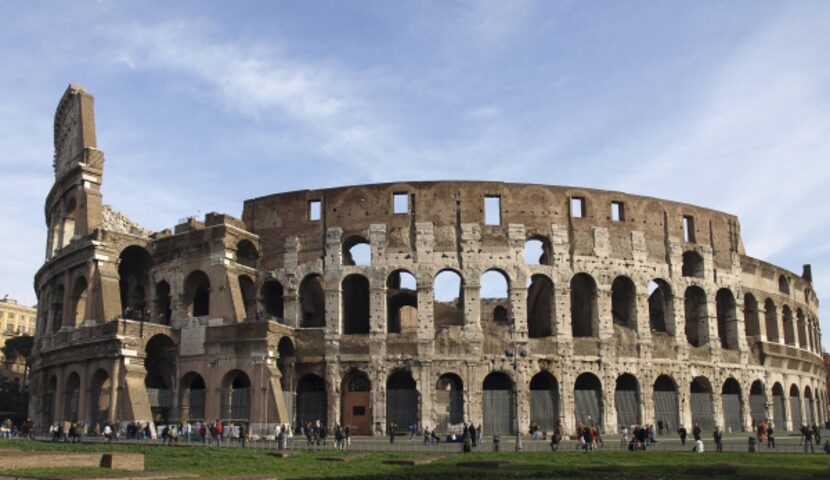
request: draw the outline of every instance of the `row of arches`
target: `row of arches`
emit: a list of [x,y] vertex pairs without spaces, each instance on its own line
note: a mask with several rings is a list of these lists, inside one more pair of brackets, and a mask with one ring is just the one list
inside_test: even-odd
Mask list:
[[779,308],[771,298],[766,298],[761,306],[755,296],[751,293],[745,293],[744,300],[745,333],[747,337],[754,337],[759,339],[763,336],[767,341],[800,347],[815,352],[821,352],[819,324],[817,320],[806,316],[801,308],[796,308],[795,313],[789,305],[785,304]]

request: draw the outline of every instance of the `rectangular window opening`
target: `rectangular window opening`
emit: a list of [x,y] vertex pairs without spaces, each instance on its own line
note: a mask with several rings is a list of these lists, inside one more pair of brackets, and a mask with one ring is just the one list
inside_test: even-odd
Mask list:
[[366,414],[366,407],[364,406],[353,406],[353,416],[365,416]]
[[309,203],[309,221],[317,221],[321,219],[321,200],[310,200]]
[[683,216],[683,236],[684,242],[691,243],[695,243],[695,235],[694,218],[691,216],[685,215],[687,216]]
[[582,197],[572,197],[570,203],[571,217],[576,218],[583,218],[585,215],[585,199]]
[[500,196],[484,196],[484,207],[485,225],[500,225]]
[[624,203],[620,201],[611,201],[611,220],[616,222],[620,222],[624,221]]
[[409,197],[408,193],[405,192],[393,193],[393,210],[394,214],[405,214],[409,213]]

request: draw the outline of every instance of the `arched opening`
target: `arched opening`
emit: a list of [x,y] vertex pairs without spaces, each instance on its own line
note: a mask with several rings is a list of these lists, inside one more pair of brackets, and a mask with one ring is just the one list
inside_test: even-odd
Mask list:
[[79,418],[80,378],[77,372],[71,372],[64,384],[63,420],[73,422],[77,422]]
[[58,284],[53,290],[52,301],[53,299],[51,312],[52,314],[51,330],[54,332],[58,331],[63,325],[63,313],[65,290],[64,286],[62,284]]
[[809,386],[805,386],[804,391],[804,400],[806,423],[809,427],[815,423],[814,410],[814,406],[811,388]]
[[91,426],[102,426],[108,421],[110,401],[111,383],[108,373],[102,369],[98,369],[93,375],[90,383],[87,403],[89,410],[88,420]]
[[370,299],[369,282],[367,278],[358,274],[347,275],[342,282],[342,311],[343,325],[342,330],[344,334],[368,334],[370,329]]
[[780,275],[778,281],[779,288],[779,292],[786,295],[789,295],[790,291],[789,283],[787,279],[784,275]]
[[665,432],[676,432],[680,425],[678,391],[677,386],[673,378],[667,375],[660,375],[653,384],[654,416],[655,421],[658,425],[662,422]]
[[419,394],[417,390],[416,383],[412,376],[411,372],[399,370],[389,376],[386,383],[386,416],[388,424],[394,423],[399,428],[403,430],[408,430],[411,425],[418,424],[419,415],[418,414]]
[[724,382],[722,389],[722,408],[724,421],[724,425],[726,432],[739,432],[743,430],[742,425],[743,412],[742,410],[741,387],[737,380],[730,378]]
[[371,395],[371,383],[368,377],[364,372],[357,370],[353,370],[343,378],[341,408],[342,422],[343,426],[349,426],[350,430],[353,435],[371,435],[372,416],[370,399]]
[[146,372],[144,384],[147,392],[153,418],[157,422],[169,420],[173,405],[173,392],[172,388],[176,374],[176,360],[177,352],[176,345],[170,337],[162,334],[157,334],[148,341],[145,348],[145,358],[144,365]]
[[725,288],[720,288],[716,294],[716,305],[718,332],[722,348],[733,350],[738,350],[738,335],[735,298],[730,290]]
[[552,250],[550,242],[546,237],[540,236],[533,236],[525,242],[524,249],[525,263],[528,265],[550,265],[552,257]]
[[659,279],[655,279],[650,282],[648,287],[649,295],[648,299],[649,309],[649,321],[650,329],[654,332],[669,332],[669,328],[673,323],[674,318],[673,295],[670,286],[665,280]]
[[708,432],[713,431],[715,426],[713,402],[713,391],[710,383],[706,377],[695,377],[690,384],[690,395],[692,419],[693,424],[699,425],[704,432]]
[[146,298],[149,282],[149,271],[152,265],[151,256],[145,248],[133,245],[124,249],[119,256],[118,270],[120,294],[123,318],[138,320],[149,320],[146,308]]
[[795,346],[795,328],[793,318],[792,311],[788,305],[784,305],[782,311],[783,322],[784,328],[784,337],[786,345]]
[[156,283],[154,304],[155,308],[155,318],[157,323],[164,325],[170,325],[172,315],[171,300],[171,291],[169,283],[164,280]]
[[516,411],[513,382],[508,375],[502,372],[492,372],[485,377],[483,384],[483,431],[490,435],[515,434],[515,425]]
[[240,275],[238,278],[239,287],[244,307],[245,320],[252,321],[256,319],[257,313],[257,300],[254,282],[248,275]]
[[641,424],[641,420],[639,384],[638,380],[631,374],[626,373],[619,376],[616,381],[615,398],[615,407],[617,415],[617,424],[619,428],[628,427]]
[[530,338],[539,338],[548,337],[554,334],[555,328],[555,315],[554,286],[552,281],[546,275],[536,274],[530,278],[527,290],[527,314],[528,334]]
[[287,419],[293,419],[296,406],[295,401],[295,395],[292,389],[294,385],[294,371],[296,363],[296,354],[294,344],[289,337],[282,337],[279,342],[277,348],[278,355],[277,362],[277,367],[281,374],[280,385],[285,404],[287,411]]
[[275,280],[267,280],[259,290],[259,301],[265,310],[265,319],[274,319],[280,323],[283,318],[283,291],[282,284]]
[[695,347],[699,347],[705,344],[708,340],[708,321],[707,302],[705,292],[699,287],[695,286],[691,286],[686,289],[684,297],[685,321],[685,331],[687,340],[689,344]]
[[87,302],[88,294],[88,287],[86,279],[83,276],[77,279],[73,288],[72,298],[73,306],[73,326],[80,326],[86,317]]
[[371,265],[371,247],[369,241],[362,237],[358,236],[352,236],[343,242],[342,259],[343,265],[358,265],[367,266]]
[[704,262],[702,257],[699,253],[692,251],[683,252],[682,261],[682,276],[689,277],[704,278]]
[[570,293],[571,309],[572,333],[573,337],[590,337],[597,336],[599,323],[597,304],[597,292],[596,283],[592,277],[585,273],[579,273],[572,278],[570,283],[571,291]]
[[436,385],[436,403],[435,410],[437,415],[435,428],[442,432],[450,431],[454,425],[458,425],[464,423],[464,400],[463,383],[460,377],[453,373],[447,373],[440,376]]
[[603,410],[602,387],[601,382],[597,376],[591,373],[583,373],[577,377],[574,388],[575,416],[575,424],[582,424],[586,426],[596,425],[601,427],[603,424],[602,414]]
[[801,309],[799,307],[796,311],[796,317],[798,336],[798,341],[800,348],[805,349],[809,349],[809,344],[807,339],[807,335],[804,315]]
[[390,274],[387,280],[387,333],[404,333],[408,334],[416,332],[418,326],[417,283],[415,277],[410,273],[404,270],[396,270]]
[[317,328],[325,326],[325,293],[323,288],[322,277],[317,274],[312,274],[305,277],[301,283],[300,290],[301,327],[306,328]]
[[61,248],[66,247],[72,241],[76,234],[76,202],[74,198],[70,198],[65,209],[61,227]]
[[253,243],[248,240],[242,240],[236,244],[236,261],[240,264],[252,268],[256,268],[257,262],[259,257],[259,253]]
[[42,401],[44,416],[48,421],[50,426],[59,420],[56,416],[57,414],[57,400],[58,384],[57,377],[53,375],[50,378],[47,385],[44,397]]
[[767,415],[766,406],[767,399],[766,397],[764,383],[760,380],[756,380],[751,384],[750,391],[749,406],[750,404],[750,414],[753,426],[757,426],[762,421],[766,420],[769,416]]
[[460,274],[452,270],[442,270],[435,276],[434,281],[433,315],[436,328],[448,326],[461,326],[464,322],[464,307],[463,280]]
[[747,292],[744,297],[744,310],[745,334],[748,341],[751,338],[758,338],[760,335],[760,321],[757,301],[753,295]]
[[802,412],[802,405],[800,393],[798,386],[792,383],[789,393],[790,410],[792,417],[791,431],[797,431],[804,422]]
[[297,414],[296,418],[297,422],[304,424],[310,422],[314,423],[319,420],[321,425],[328,425],[327,418],[327,398],[326,385],[324,379],[317,375],[313,374],[307,374],[302,376],[297,384],[297,399],[296,408]]
[[612,315],[614,324],[632,329],[636,329],[637,314],[636,299],[636,288],[632,280],[625,276],[617,276],[612,283]]
[[777,318],[777,308],[774,302],[770,298],[766,298],[764,306],[765,312],[765,323],[767,340],[771,342],[780,342],[780,337]]
[[222,386],[220,402],[220,414],[222,418],[231,421],[240,421],[247,422],[250,417],[250,400],[253,389],[249,378],[247,374],[240,370],[232,370],[225,375],[222,382]]
[[542,432],[553,432],[557,425],[559,418],[559,390],[558,383],[555,377],[549,373],[544,371],[538,373],[533,376],[530,382],[530,420],[537,423]]
[[204,272],[197,270],[190,273],[185,280],[184,284],[186,307],[188,317],[197,317],[210,315],[210,299],[211,291],[209,278]]
[[773,406],[774,419],[779,429],[783,429],[785,427],[787,420],[785,405],[785,397],[783,388],[780,383],[775,383],[772,388]]
[[501,271],[491,269],[484,272],[480,278],[481,290],[480,288],[481,310],[482,322],[490,321],[503,324],[510,323],[510,305],[508,293],[509,283],[507,276]]
[[205,399],[206,385],[202,376],[195,372],[190,372],[184,375],[179,385],[180,405],[180,414],[183,421],[205,420]]

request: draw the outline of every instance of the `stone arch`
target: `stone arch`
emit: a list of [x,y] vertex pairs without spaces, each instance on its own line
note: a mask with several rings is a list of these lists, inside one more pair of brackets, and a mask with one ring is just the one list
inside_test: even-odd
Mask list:
[[547,237],[540,235],[533,235],[525,242],[524,249],[525,263],[528,265],[550,265],[552,258],[552,249],[550,241]]
[[598,335],[599,325],[599,321],[597,303],[597,287],[593,277],[586,273],[578,273],[572,278],[570,283],[571,291],[571,309],[572,335],[575,337],[594,337]]
[[615,406],[617,417],[617,424],[619,428],[632,426],[642,424],[642,418],[640,406],[640,387],[638,379],[633,375],[629,373],[624,373],[616,378],[615,399]]
[[758,338],[760,335],[760,320],[757,299],[750,293],[746,293],[744,296],[744,311],[745,335],[748,340],[751,338]]
[[785,405],[786,400],[783,387],[781,383],[775,382],[772,388],[773,408],[773,415],[775,424],[781,429],[785,428],[786,423],[788,419],[787,417]]
[[637,326],[637,305],[636,288],[633,281],[628,276],[617,276],[612,283],[612,315],[614,324],[636,330]]
[[42,400],[42,411],[49,424],[53,424],[59,420],[57,417],[58,380],[56,375],[51,375],[46,385],[46,389],[45,394]]
[[328,405],[326,382],[322,377],[312,373],[307,373],[301,377],[297,383],[296,421],[303,423],[320,421],[322,425],[328,425],[327,419]]
[[194,317],[206,316],[210,315],[210,305],[211,289],[210,280],[207,274],[200,270],[193,270],[186,278],[184,283],[185,301],[187,316]]
[[411,371],[407,370],[396,370],[389,375],[386,382],[386,418],[389,425],[395,424],[399,428],[408,430],[411,424],[418,424],[419,414],[419,400],[420,396],[418,391],[416,382],[413,377]]
[[405,270],[396,270],[387,277],[387,333],[413,333],[417,331],[418,323],[418,312],[417,281],[411,273]]
[[713,398],[713,390],[711,384],[707,378],[703,376],[698,376],[691,381],[690,388],[690,397],[692,422],[700,427],[705,432],[713,431],[715,426]]
[[765,391],[765,387],[763,381],[759,379],[752,382],[750,389],[749,406],[750,404],[750,415],[753,426],[757,426],[762,421],[766,420],[769,416],[766,411],[766,407],[767,399]]
[[716,294],[716,310],[718,334],[723,349],[738,350],[737,307],[733,292],[727,288],[720,288]]
[[541,274],[534,274],[529,280],[527,291],[527,314],[528,336],[531,338],[540,338],[552,336],[556,330],[555,327],[556,318],[555,311],[554,284],[548,276]]
[[60,248],[64,248],[69,244],[78,232],[76,228],[77,203],[74,197],[70,197],[67,201],[64,210],[62,219],[60,236],[61,240]]
[[452,269],[442,269],[434,276],[433,311],[434,321],[436,327],[454,326],[459,326],[464,324],[464,281],[462,275],[458,272]]
[[792,311],[789,305],[785,304],[782,308],[782,314],[784,330],[784,336],[785,344],[792,346],[796,345],[795,344],[795,329]]
[[318,274],[309,274],[301,281],[299,297],[301,313],[301,327],[306,328],[314,328],[325,327],[326,322],[325,301],[325,292],[323,286],[322,277]]
[[783,275],[779,275],[778,282],[779,292],[785,295],[789,295],[790,291],[790,288],[788,279],[782,274]]
[[669,283],[662,279],[653,279],[649,284],[649,295],[648,299],[649,309],[649,321],[650,329],[655,332],[665,332],[672,333],[674,321],[673,293]]
[[557,379],[550,373],[546,371],[537,372],[531,379],[530,384],[530,403],[531,421],[535,421],[543,432],[553,432],[558,424],[560,413],[559,385]]
[[89,424],[94,427],[95,425],[102,426],[109,420],[110,395],[112,386],[110,377],[105,369],[98,368],[92,376],[89,386],[88,401],[87,401],[89,412],[88,414]]
[[728,432],[739,432],[743,430],[742,425],[743,412],[742,393],[741,387],[739,383],[736,379],[729,377],[724,383],[722,387],[721,397],[722,401],[722,409],[724,421],[724,429]]
[[239,287],[243,302],[245,317],[246,320],[255,320],[257,315],[257,299],[255,287],[253,279],[247,275],[239,275],[238,278]]
[[697,286],[689,286],[686,290],[684,297],[685,323],[685,331],[687,340],[691,346],[698,347],[704,345],[708,339],[708,311],[706,295],[703,289]]
[[796,312],[796,322],[798,337],[798,341],[800,348],[805,349],[809,349],[809,341],[808,341],[804,315],[802,309],[797,307]]
[[485,433],[489,435],[514,434],[516,427],[516,412],[514,382],[505,372],[495,371],[488,374],[483,381],[483,428]]
[[803,426],[802,403],[801,396],[799,388],[796,384],[792,384],[789,390],[789,395],[790,409],[792,420],[792,426],[791,430],[797,431],[802,424]]
[[345,277],[342,282],[342,316],[343,320],[342,329],[343,334],[368,334],[370,329],[370,296],[369,281],[365,276],[358,274],[352,274]]
[[596,425],[603,426],[603,394],[601,381],[597,376],[590,372],[586,372],[579,375],[576,380],[574,386],[574,404],[575,424],[582,424],[586,426]]
[[767,340],[771,342],[780,342],[780,335],[778,327],[777,312],[777,308],[774,302],[769,297],[765,301],[764,305],[765,315],[764,313]]
[[133,245],[126,248],[120,253],[118,264],[119,284],[122,312],[124,318],[139,320],[145,316],[146,306],[146,296],[149,290],[149,272],[152,266],[152,259],[148,251],[144,247]]
[[284,290],[282,284],[275,280],[267,280],[261,285],[259,296],[259,301],[264,310],[265,319],[269,319],[273,318],[281,322],[284,317]]
[[53,286],[51,312],[52,313],[51,330],[54,332],[58,331],[63,325],[63,317],[65,289],[64,285],[59,283]]
[[207,388],[204,378],[198,372],[190,371],[184,375],[179,383],[179,397],[180,413],[182,420],[189,421],[196,420],[205,421],[205,405]]
[[86,316],[87,309],[88,289],[88,284],[86,278],[80,276],[75,282],[72,293],[72,324],[75,326],[80,326],[83,322]]
[[74,422],[80,421],[79,414],[79,406],[81,383],[80,375],[73,370],[67,377],[64,383],[63,400],[63,420]]
[[435,427],[438,431],[445,432],[450,430],[450,426],[460,424],[464,422],[464,392],[463,381],[460,376],[454,373],[444,373],[439,378],[436,385],[436,403],[435,410],[437,414],[436,423]]
[[353,435],[371,435],[372,416],[371,405],[371,396],[372,384],[367,374],[362,371],[355,369],[350,371],[344,376],[341,389],[341,413],[342,417],[341,422],[343,426],[349,426],[350,430]]
[[176,373],[176,365],[177,351],[175,343],[169,336],[162,334],[155,334],[146,344],[144,366],[146,372],[144,382],[147,393],[152,415],[155,421],[165,421],[169,419],[174,406],[173,397],[173,386]]
[[806,423],[809,427],[815,423],[814,410],[814,403],[813,398],[812,391],[809,385],[804,387],[804,403]]
[[250,402],[252,391],[252,385],[249,376],[243,370],[235,369],[226,373],[221,383],[220,410],[220,416],[225,419],[230,420],[247,422],[250,418]]
[[238,242],[236,246],[236,261],[240,264],[255,269],[257,265],[257,262],[260,256],[256,247],[251,241],[244,239]]
[[655,381],[653,385],[654,418],[658,425],[662,422],[665,430],[671,432],[676,431],[680,425],[680,412],[678,396],[678,388],[676,382],[670,375],[662,374]]
[[682,256],[682,276],[687,277],[703,278],[704,276],[705,270],[703,257],[698,253],[694,251],[685,251]]
[[277,347],[278,358],[277,359],[277,366],[281,376],[280,382],[283,392],[290,392],[293,384],[293,375],[296,359],[296,350],[292,339],[284,335],[279,341]]
[[504,271],[497,269],[488,269],[480,276],[480,294],[482,322],[487,321],[491,321],[502,324],[511,322],[510,313],[511,308],[509,295],[510,281],[509,277]]
[[342,242],[342,265],[358,265],[367,266],[371,265],[371,246],[369,241],[364,237],[357,235],[352,235]]
[[171,289],[169,283],[165,280],[161,280],[156,284],[155,289],[154,307],[155,309],[155,321],[160,324],[169,325],[172,317],[171,296]]

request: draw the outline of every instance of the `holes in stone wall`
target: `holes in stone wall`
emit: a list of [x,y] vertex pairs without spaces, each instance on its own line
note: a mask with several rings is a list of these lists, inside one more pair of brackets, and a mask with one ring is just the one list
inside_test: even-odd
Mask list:
[[260,302],[263,308],[266,319],[275,318],[281,320],[284,316],[284,299],[283,301],[284,290],[281,284],[277,281],[273,280],[265,281],[260,289]]
[[362,237],[358,236],[354,236],[347,239],[343,244],[342,261],[344,265],[354,265],[367,266],[371,265],[371,247],[369,241]]
[[525,262],[528,265],[550,265],[552,257],[552,250],[550,242],[547,238],[540,236],[533,236],[525,242],[524,250]]
[[704,278],[704,262],[702,257],[699,253],[692,251],[687,251],[683,253],[682,260],[682,275],[688,277]]

